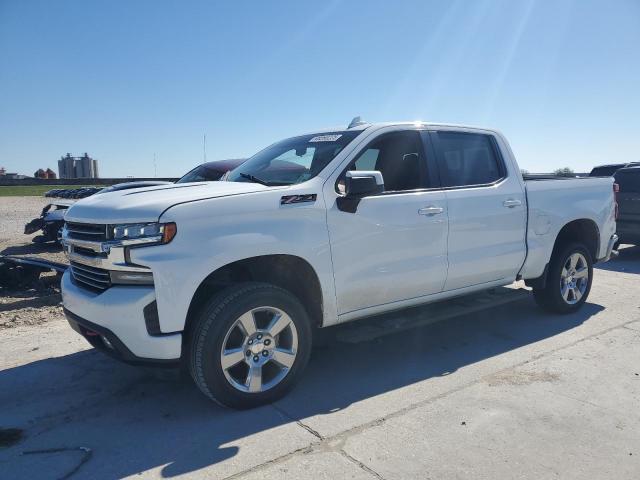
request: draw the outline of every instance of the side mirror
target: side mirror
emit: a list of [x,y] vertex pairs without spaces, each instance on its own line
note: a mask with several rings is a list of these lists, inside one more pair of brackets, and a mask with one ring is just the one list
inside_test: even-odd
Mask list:
[[345,193],[347,197],[362,197],[378,194],[384,192],[384,181],[381,172],[377,171],[347,171],[345,178]]
[[345,176],[345,196],[336,198],[337,206],[339,210],[350,213],[355,213],[359,203],[363,197],[380,194],[384,191],[384,182],[381,172],[377,171],[348,171]]

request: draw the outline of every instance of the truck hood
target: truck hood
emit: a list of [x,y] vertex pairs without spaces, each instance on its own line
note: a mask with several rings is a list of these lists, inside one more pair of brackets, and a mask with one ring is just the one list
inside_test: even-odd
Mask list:
[[204,182],[164,185],[111,192],[102,194],[98,193],[74,203],[66,212],[65,220],[76,222],[105,224],[155,222],[166,209],[177,204],[194,201],[262,191],[268,187],[256,183],[226,182],[214,181],[216,182]]

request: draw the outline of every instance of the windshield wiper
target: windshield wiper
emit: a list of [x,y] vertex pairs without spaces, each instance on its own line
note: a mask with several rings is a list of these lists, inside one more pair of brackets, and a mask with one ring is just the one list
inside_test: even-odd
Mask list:
[[238,174],[243,178],[245,178],[255,183],[258,183],[267,186],[272,186],[271,183],[258,178],[250,174],[249,174],[241,172]]
[[291,185],[291,183],[283,182],[272,182],[263,180],[253,175],[241,172],[238,174],[243,178],[245,178],[255,183],[258,183],[267,186],[286,186]]

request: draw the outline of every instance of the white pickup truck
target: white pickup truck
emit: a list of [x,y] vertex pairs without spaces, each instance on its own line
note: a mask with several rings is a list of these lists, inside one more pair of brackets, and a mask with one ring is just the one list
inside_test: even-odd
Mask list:
[[299,380],[310,357],[314,329],[394,310],[458,296],[524,279],[539,304],[552,312],[567,313],[579,309],[589,295],[593,274],[592,263],[608,260],[616,239],[616,208],[612,178],[565,179],[525,181],[505,138],[495,130],[426,123],[367,124],[356,120],[349,127],[297,136],[272,144],[229,173],[224,182],[175,184],[92,196],[76,203],[67,211],[63,240],[71,265],[62,279],[63,304],[70,325],[93,345],[126,362],[167,366],[186,365],[202,393],[222,404],[240,409],[275,401]]

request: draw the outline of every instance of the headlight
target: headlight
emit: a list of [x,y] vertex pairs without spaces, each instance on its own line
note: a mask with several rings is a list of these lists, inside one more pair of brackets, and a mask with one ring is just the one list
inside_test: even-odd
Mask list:
[[119,240],[126,241],[133,241],[126,243],[136,244],[135,240],[140,240],[140,243],[147,243],[156,242],[165,244],[170,242],[175,236],[177,232],[176,223],[156,223],[130,224],[114,225],[112,228],[112,238],[117,241]]

